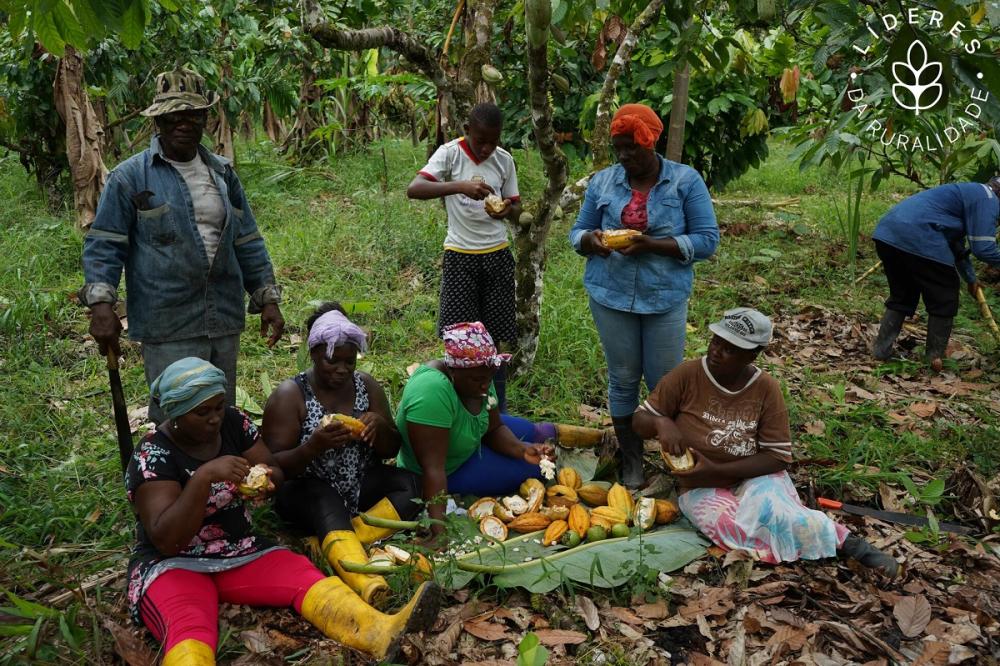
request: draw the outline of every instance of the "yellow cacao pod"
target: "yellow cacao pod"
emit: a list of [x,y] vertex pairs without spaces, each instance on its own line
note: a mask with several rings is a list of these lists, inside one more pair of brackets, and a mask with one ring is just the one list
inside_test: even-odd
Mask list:
[[656,502],[654,498],[646,497],[642,497],[639,501],[636,507],[633,520],[635,525],[643,530],[647,530],[654,526],[656,515]]
[[547,493],[547,501],[550,506],[565,506],[569,507],[577,503],[579,499],[576,492],[573,488],[563,485],[556,484],[548,488]]
[[655,499],[656,512],[656,516],[655,520],[656,524],[667,524],[677,520],[680,515],[680,510],[676,503],[665,499]]
[[602,238],[605,245],[611,249],[620,249],[628,246],[632,244],[634,237],[642,233],[633,229],[617,229],[615,230],[602,231]]
[[541,507],[538,511],[551,520],[567,520],[570,512],[570,508],[565,506],[550,506],[548,507]]
[[566,521],[562,520],[556,520],[549,524],[545,531],[542,541],[542,545],[545,546],[551,545],[557,542],[568,529],[568,525]]
[[483,518],[479,524],[479,530],[484,535],[502,541],[506,540],[508,533],[508,528],[502,521],[494,516],[490,515]]
[[582,483],[582,480],[578,471],[571,467],[564,467],[559,470],[557,477],[557,484],[564,485],[575,490],[581,487]]
[[495,505],[499,504],[496,499],[489,497],[483,497],[472,504],[468,509],[468,514],[470,518],[478,521],[485,517],[493,514]]
[[621,509],[609,506],[601,506],[593,509],[590,513],[591,523],[599,521],[607,522],[612,525],[626,523],[628,522],[628,515]]
[[515,514],[506,506],[500,502],[495,502],[493,509],[493,515],[500,519],[505,523],[508,523],[515,518]]
[[579,503],[574,505],[569,509],[568,524],[569,528],[578,533],[582,539],[590,525],[590,517],[589,512]]
[[634,508],[634,500],[628,490],[622,485],[615,483],[608,492],[608,506],[622,510],[627,517],[631,515]]
[[547,528],[552,520],[539,512],[529,512],[521,515],[517,517],[507,525],[508,528],[520,533],[528,533]]
[[541,491],[544,495],[545,489],[544,485],[538,478],[529,478],[520,484],[519,490],[518,494],[526,500],[530,500],[533,491],[536,490]]
[[320,421],[320,427],[325,428],[334,421],[339,421],[350,431],[353,437],[359,437],[366,426],[363,422],[356,418],[346,415],[338,413],[325,415]]
[[582,485],[577,489],[577,493],[580,499],[592,506],[601,506],[607,504],[608,494],[610,484],[606,482],[589,482]]
[[661,449],[661,457],[667,465],[673,471],[679,471],[683,472],[693,469],[695,462],[690,450],[686,449],[680,456],[675,456]]

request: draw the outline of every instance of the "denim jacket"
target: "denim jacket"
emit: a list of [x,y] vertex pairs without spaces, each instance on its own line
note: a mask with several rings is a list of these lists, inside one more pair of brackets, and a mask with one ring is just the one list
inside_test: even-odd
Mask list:
[[[674,237],[682,255],[681,259],[650,253],[630,257],[614,251],[607,258],[592,254],[587,256],[584,278],[585,288],[595,301],[608,308],[640,314],[664,313],[687,301],[692,289],[693,263],[710,257],[718,246],[719,232],[708,189],[699,174],[693,168],[660,158],[660,177],[649,192],[647,205],[648,227],[645,233],[657,239]],[[569,233],[569,240],[579,253],[583,234],[596,229],[609,230],[624,228],[621,222],[622,212],[633,196],[624,168],[617,164],[595,174],[590,181],[579,216]]]
[[253,294],[256,306],[280,300],[271,262],[240,182],[229,162],[199,145],[199,154],[210,168],[227,212],[216,255],[211,266],[196,224],[191,195],[181,175],[165,160],[157,137],[152,138],[150,148],[122,162],[109,176],[83,249],[84,286],[80,297],[85,305],[114,300],[123,268],[125,272],[130,339],[154,343],[201,337],[217,337],[241,333],[245,323],[243,291]]

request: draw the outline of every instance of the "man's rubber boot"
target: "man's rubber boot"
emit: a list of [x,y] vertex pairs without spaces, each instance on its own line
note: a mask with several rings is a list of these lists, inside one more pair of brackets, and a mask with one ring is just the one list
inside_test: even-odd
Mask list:
[[935,371],[942,371],[943,363],[953,326],[953,317],[932,316],[928,317],[926,346],[925,347],[927,361]]
[[[367,545],[383,540],[394,534],[398,530],[387,528],[370,526],[365,523],[360,516],[355,516],[351,521],[352,527],[361,543]],[[382,498],[372,507],[364,513],[376,518],[399,521],[401,518],[389,498]]]
[[893,557],[875,547],[865,540],[853,534],[849,534],[842,545],[838,550],[838,555],[849,557],[857,561],[865,567],[878,569],[891,578],[897,577],[899,570],[899,565]]
[[162,666],[212,666],[216,665],[215,651],[212,647],[201,641],[194,639],[185,639],[174,645],[163,657]]
[[388,584],[382,576],[347,572],[341,562],[365,565],[369,562],[368,555],[354,531],[350,530],[336,530],[328,533],[323,539],[322,548],[326,558],[346,584],[359,595],[364,602],[376,608],[382,608],[389,600],[391,593]]
[[620,478],[623,485],[630,489],[637,489],[643,486],[645,479],[643,469],[643,439],[632,430],[632,415],[624,417],[613,417],[613,423],[619,449],[618,457],[620,465]]
[[904,313],[894,310],[886,309],[882,317],[879,330],[872,348],[872,353],[875,359],[882,361],[888,360],[892,355],[894,344],[900,332],[903,323],[906,317]]
[[307,591],[302,603],[301,615],[325,635],[343,644],[370,654],[379,661],[393,661],[399,652],[400,640],[405,633],[420,631],[429,628],[436,618],[440,604],[440,593],[438,587],[432,582],[423,583],[408,604],[397,613],[389,615],[380,612],[364,602],[350,587],[337,577],[333,576],[319,581]]

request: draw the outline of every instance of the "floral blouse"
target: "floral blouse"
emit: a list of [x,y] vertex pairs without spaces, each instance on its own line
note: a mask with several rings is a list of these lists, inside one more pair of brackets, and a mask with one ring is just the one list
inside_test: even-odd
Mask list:
[[[209,573],[232,569],[247,563],[277,547],[273,543],[253,534],[249,505],[243,499],[231,481],[213,483],[207,500],[201,529],[178,555],[166,557],[159,552],[146,533],[141,520],[136,520],[136,541],[129,567],[128,582],[128,600],[133,619],[139,623],[139,602],[143,594],[158,576],[173,568]],[[144,437],[134,452],[125,475],[126,494],[129,502],[134,504],[136,491],[144,483],[150,481],[177,481],[183,488],[199,467],[209,461],[196,459],[183,452],[163,432],[153,431]],[[217,457],[228,455],[241,456],[260,439],[257,429],[248,416],[230,406],[225,413],[221,430],[221,447]]]

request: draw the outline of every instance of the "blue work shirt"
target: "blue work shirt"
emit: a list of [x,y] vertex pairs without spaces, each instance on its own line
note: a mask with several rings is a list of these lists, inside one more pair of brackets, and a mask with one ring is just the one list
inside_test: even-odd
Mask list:
[[1000,217],[1000,200],[987,185],[978,183],[956,183],[935,187],[908,197],[896,205],[881,218],[871,237],[906,252],[939,263],[956,267],[963,278],[970,284],[976,281],[976,275],[966,250],[966,239],[973,255],[992,266],[1000,266],[1000,254],[996,240],[998,215]]
[[124,267],[127,296],[128,332],[130,339],[154,343],[202,337],[218,337],[240,333],[245,325],[244,292],[253,293],[275,283],[272,265],[240,182],[228,160],[198,146],[199,156],[208,166],[224,203],[226,214],[217,252],[211,265],[197,226],[191,195],[182,176],[165,158],[156,136],[146,150],[122,162],[109,176],[82,251],[85,286],[104,284],[116,290]]
[[[626,256],[614,250],[607,258],[592,254],[587,256],[584,278],[584,285],[591,297],[600,304],[612,309],[640,314],[664,313],[687,301],[692,289],[694,262],[710,258],[719,243],[719,231],[709,192],[701,176],[693,168],[658,157],[660,164],[659,178],[649,192],[647,204],[648,226],[644,233],[656,239],[674,238],[683,258],[677,258],[651,253]],[[569,240],[579,253],[583,234],[598,229],[605,231],[624,228],[621,221],[622,211],[632,198],[632,191],[624,168],[618,164],[599,171],[591,179],[577,220],[569,233]]]

